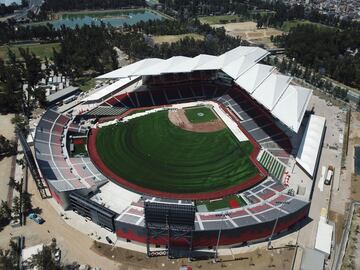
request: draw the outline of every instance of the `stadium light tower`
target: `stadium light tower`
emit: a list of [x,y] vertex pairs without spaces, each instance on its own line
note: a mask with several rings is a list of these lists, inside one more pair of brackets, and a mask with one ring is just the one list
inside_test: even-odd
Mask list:
[[272,248],[271,242],[272,240],[273,235],[275,231],[278,221],[278,217],[277,217],[274,224],[272,232],[269,238],[268,245],[268,249]]
[[220,214],[215,215],[217,216],[221,216],[221,218],[219,230],[218,234],[217,241],[215,249],[215,253],[214,262],[216,263],[218,260],[218,248],[220,240],[222,229],[223,219],[224,221],[225,216],[229,216],[229,213],[226,211],[225,211]]

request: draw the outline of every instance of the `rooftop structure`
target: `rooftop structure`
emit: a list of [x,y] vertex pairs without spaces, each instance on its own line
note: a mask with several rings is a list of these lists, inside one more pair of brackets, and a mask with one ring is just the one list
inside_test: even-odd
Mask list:
[[251,47],[239,46],[219,56],[205,55],[199,55],[193,58],[179,56],[175,56],[165,60],[156,58],[151,58],[142,60],[108,73],[97,77],[97,79],[117,79],[126,78],[134,76],[159,76],[172,73],[187,73],[199,71],[211,71],[209,70],[221,71],[234,80],[234,83],[238,85],[248,92],[255,100],[269,110],[274,117],[278,119],[292,130],[297,133],[301,123],[306,109],[311,96],[311,90],[291,84],[292,78],[275,72],[273,67],[257,63],[265,58],[269,53],[265,50],[257,47]]

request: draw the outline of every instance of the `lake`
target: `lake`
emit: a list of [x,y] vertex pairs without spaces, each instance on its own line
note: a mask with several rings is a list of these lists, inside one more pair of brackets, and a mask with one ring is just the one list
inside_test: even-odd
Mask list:
[[91,12],[67,13],[59,15],[59,19],[48,21],[56,28],[60,28],[62,24],[67,27],[74,28],[78,25],[80,26],[94,24],[98,25],[102,22],[106,24],[109,24],[115,27],[121,26],[125,24],[133,25],[141,21],[147,21],[152,20],[165,19],[160,14],[150,10],[133,10],[131,11],[111,11]]

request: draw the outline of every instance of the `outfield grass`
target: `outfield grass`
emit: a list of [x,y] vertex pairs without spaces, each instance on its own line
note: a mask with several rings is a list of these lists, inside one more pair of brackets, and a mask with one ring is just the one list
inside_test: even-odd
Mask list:
[[238,142],[229,129],[208,133],[201,133],[191,132],[178,128],[169,121],[167,111],[162,111],[133,119],[126,123],[120,123],[111,126],[103,127],[99,130],[96,139],[96,145],[98,154],[107,167],[120,177],[139,186],[159,191],[174,193],[200,193],[221,190],[243,183],[258,173],[257,169],[248,157],[254,148],[250,142]]
[[202,106],[202,107],[185,108],[185,114],[188,119],[191,123],[200,123],[209,122],[213,121],[217,119],[217,117],[213,111],[210,108]]
[[293,20],[291,21],[285,21],[282,26],[281,29],[282,31],[287,32],[288,32],[293,28],[299,25],[309,24],[314,25],[319,27],[330,28],[332,27],[323,24],[317,23],[312,22],[307,20]]
[[29,48],[30,52],[33,52],[37,57],[41,59],[45,59],[45,57],[50,58],[54,57],[53,56],[53,48],[57,49],[58,51],[60,47],[60,43],[54,43],[40,44],[36,43],[38,44],[23,44],[7,46],[0,46],[0,58],[7,60],[8,58],[8,49],[12,50],[18,58],[19,56],[20,58],[20,54],[18,49],[21,47],[27,49],[25,48]]
[[232,208],[230,204],[230,201],[235,201],[238,203],[239,207],[241,206],[245,206],[246,204],[246,202],[240,197],[235,195],[231,195],[223,198],[221,200],[205,201],[198,201],[197,204],[203,204],[207,207],[208,211],[214,211],[227,208]]

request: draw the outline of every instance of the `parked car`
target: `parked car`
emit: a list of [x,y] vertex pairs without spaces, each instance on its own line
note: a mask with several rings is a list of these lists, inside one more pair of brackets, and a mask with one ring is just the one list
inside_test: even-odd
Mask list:
[[29,219],[33,220],[37,223],[39,224],[43,224],[45,221],[42,217],[34,213],[30,213],[28,217],[29,217]]
[[334,174],[334,167],[330,165],[328,168],[327,174],[324,182],[325,185],[330,185]]
[[113,241],[107,236],[106,235],[106,239],[109,244],[113,244]]

